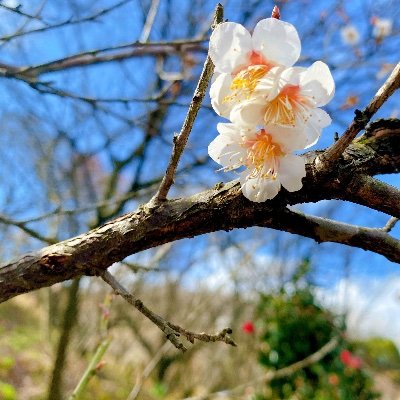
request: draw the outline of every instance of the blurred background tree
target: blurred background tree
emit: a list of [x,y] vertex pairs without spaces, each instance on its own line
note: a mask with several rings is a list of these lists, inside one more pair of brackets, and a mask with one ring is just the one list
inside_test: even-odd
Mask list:
[[334,350],[327,354],[320,360],[298,371],[294,371],[286,377],[272,380],[264,390],[264,395],[256,395],[256,399],[324,399],[328,400],[341,399],[373,399],[379,397],[373,389],[373,381],[370,374],[365,371],[362,359],[353,354],[353,346],[345,336],[344,321],[320,306],[317,301],[313,292],[313,285],[303,278],[309,266],[306,260],[294,274],[292,280],[277,293],[262,294],[257,309],[257,324],[261,341],[260,345],[259,358],[261,365],[269,369],[278,370],[294,364],[317,352],[332,339],[336,338],[338,343]]

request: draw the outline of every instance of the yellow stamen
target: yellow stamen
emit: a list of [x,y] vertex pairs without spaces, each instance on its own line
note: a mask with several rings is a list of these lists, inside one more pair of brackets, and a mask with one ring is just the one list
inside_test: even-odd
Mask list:
[[265,109],[264,120],[266,124],[276,124],[286,126],[296,126],[297,117],[303,119],[303,122],[307,122],[309,115],[307,110],[310,106],[308,100],[301,95],[299,86],[292,85],[288,85],[281,90],[281,91],[272,101],[268,102]]
[[282,150],[279,144],[273,142],[273,137],[262,128],[256,135],[254,139],[245,141],[243,145],[247,148],[247,160],[245,161],[245,165],[252,170],[248,177],[250,179],[256,178],[271,179],[276,179],[277,175],[277,171],[279,164],[279,158],[285,154]]
[[248,99],[254,91],[258,83],[259,79],[263,77],[267,73],[270,68],[266,65],[252,65],[247,68],[240,71],[236,75],[232,81],[230,88],[232,90],[233,94],[224,98],[224,102],[235,100],[239,100],[242,98]]

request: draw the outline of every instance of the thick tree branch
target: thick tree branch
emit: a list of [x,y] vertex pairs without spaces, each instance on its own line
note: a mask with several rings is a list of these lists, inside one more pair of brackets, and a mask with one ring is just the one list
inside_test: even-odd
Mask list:
[[398,218],[400,217],[400,190],[379,180],[366,175],[355,175],[351,181],[343,189],[338,198],[356,203],[388,214]]
[[[132,254],[166,243],[214,231],[248,227],[258,225],[300,234],[320,240],[327,240],[350,245],[377,252],[394,261],[399,261],[398,243],[384,232],[366,231],[362,228],[345,226],[344,233],[339,230],[340,226],[318,220],[302,220],[303,232],[295,231],[289,213],[284,209],[286,205],[330,199],[342,199],[370,206],[400,218],[398,192],[395,188],[389,189],[390,200],[372,197],[389,195],[387,186],[365,175],[366,170],[370,174],[396,172],[400,169],[400,159],[397,151],[400,145],[400,133],[396,130],[384,136],[386,156],[369,157],[370,150],[366,151],[365,139],[372,152],[379,154],[379,146],[374,150],[374,142],[382,144],[381,129],[370,130],[367,137],[350,146],[328,179],[324,178],[314,169],[315,152],[304,155],[308,160],[306,177],[303,181],[303,187],[300,191],[291,193],[282,190],[275,199],[262,203],[252,203],[242,196],[239,184],[235,181],[198,194],[191,197],[167,201],[154,208],[143,206],[133,213],[127,214],[79,236],[25,255],[14,261],[7,263],[0,268],[0,303],[17,295],[83,275],[93,275]],[[355,190],[353,197],[349,183],[359,181],[367,181],[369,186]],[[371,204],[363,200],[372,192],[373,196],[368,197]],[[338,235],[333,237],[328,235],[336,230]]]
[[400,86],[400,63],[398,63],[388,78],[378,91],[372,100],[362,112],[358,110],[355,111],[356,116],[344,133],[335,143],[316,159],[316,167],[321,172],[331,169],[336,162],[338,158],[342,155],[344,151],[354,139],[361,130],[364,129],[372,117],[384,103]]
[[[392,237],[386,232],[379,228],[370,228],[352,225],[324,218],[304,214],[295,211],[285,210],[277,215],[273,227],[268,220],[266,226],[301,235],[313,239],[319,243],[326,242],[332,242],[339,243],[372,251],[382,255],[394,262],[400,263],[400,241]],[[262,222],[256,224],[264,227]]]

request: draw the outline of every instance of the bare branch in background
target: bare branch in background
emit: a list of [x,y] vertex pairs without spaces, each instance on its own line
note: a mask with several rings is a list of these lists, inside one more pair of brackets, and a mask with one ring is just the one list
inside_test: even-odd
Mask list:
[[152,0],[149,11],[147,14],[146,21],[141,34],[140,38],[140,42],[147,42],[151,32],[152,27],[154,23],[155,17],[156,17],[159,6],[159,0]]
[[188,349],[179,341],[178,337],[182,335],[191,343],[193,344],[195,339],[205,342],[215,342],[219,341],[224,342],[233,346],[236,346],[235,342],[228,335],[232,333],[231,329],[223,329],[220,333],[216,334],[197,333],[189,331],[175,324],[173,324],[155,313],[144,305],[142,301],[131,294],[107,271],[100,272],[101,278],[113,288],[114,292],[124,298],[128,303],[132,305],[141,313],[158,327],[165,335],[168,340],[178,349],[184,352]]
[[91,22],[96,22],[100,18],[120,7],[121,7],[133,0],[121,0],[121,1],[109,7],[96,12],[91,15],[81,18],[69,18],[66,20],[55,24],[45,23],[42,18],[37,15],[32,15],[21,11],[20,7],[15,8],[8,6],[0,5],[3,8],[30,19],[38,20],[46,25],[43,27],[34,29],[26,31],[18,29],[18,30],[10,34],[0,37],[0,41],[4,42],[8,42],[18,37],[30,35],[32,34],[45,32],[63,27],[68,26]]
[[303,359],[288,366],[274,371],[269,371],[264,376],[237,386],[231,389],[222,390],[201,396],[189,397],[182,400],[209,400],[223,396],[234,396],[241,392],[245,389],[259,383],[268,383],[274,380],[283,378],[292,375],[300,370],[308,367],[318,362],[334,350],[338,345],[338,338],[333,338],[316,352]]

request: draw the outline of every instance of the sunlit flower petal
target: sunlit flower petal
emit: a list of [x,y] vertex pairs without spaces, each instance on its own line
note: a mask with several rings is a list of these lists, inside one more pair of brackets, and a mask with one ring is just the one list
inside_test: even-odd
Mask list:
[[302,180],[306,175],[305,166],[305,162],[303,158],[299,156],[291,154],[288,154],[280,160],[279,174],[279,178],[280,182],[284,188],[290,192],[299,191],[302,187]]
[[330,124],[331,120],[327,113],[317,107],[327,104],[333,98],[335,87],[334,82],[328,67],[323,62],[317,61],[310,68],[292,67],[283,70],[275,80],[269,75],[261,79],[253,96],[237,105],[233,108],[230,114],[230,119],[236,124],[248,127],[255,126],[262,124],[268,126],[277,126],[302,130],[304,135],[308,137],[308,146],[313,145],[320,135],[323,128]]
[[282,65],[288,67],[296,63],[300,55],[301,49],[301,43],[297,32],[295,28],[292,24],[273,18],[269,18],[259,21],[255,28],[252,36],[253,42],[253,47],[255,51],[261,53],[264,58],[269,60],[278,65]]
[[240,182],[242,190],[243,195],[250,200],[254,202],[263,202],[267,200],[273,199],[279,192],[281,185],[279,180],[265,180],[258,178],[250,178],[248,170],[241,172],[240,178]]
[[268,127],[260,129],[248,129],[227,123],[218,125],[218,130],[220,134],[209,146],[209,155],[227,171],[242,167],[246,168],[240,175],[241,186],[244,196],[252,201],[259,202],[274,198],[280,190],[281,184],[290,191],[299,190],[302,186],[302,179],[305,175],[305,167],[304,162],[300,156],[292,155],[292,151],[303,147],[306,142],[305,136],[292,129],[277,127]]
[[226,123],[218,123],[217,128],[220,134],[211,142],[208,148],[208,153],[213,160],[223,166],[227,170],[236,169],[242,165],[241,159],[246,156],[246,151],[240,144],[243,140],[242,138],[247,132],[236,129],[234,125]]
[[246,127],[251,127],[264,124],[265,105],[266,103],[263,98],[255,98],[255,99],[244,101],[232,109],[230,116],[230,120],[234,123]]
[[217,26],[213,32],[210,39],[210,56],[215,66],[215,71],[222,73],[230,73],[239,67],[247,64],[248,60],[248,55],[252,50],[252,39],[250,34],[242,25],[231,22],[225,22]]
[[214,78],[213,88],[210,92],[213,107],[219,115],[229,118],[229,111],[238,104],[251,98],[262,78],[269,79],[271,91],[275,88],[274,83],[284,67],[291,66],[298,59],[301,47],[299,38],[296,30],[291,24],[272,18],[259,21],[252,36],[241,24],[231,23],[224,23],[217,26],[210,39],[210,56],[215,66],[215,70],[218,76]]
[[307,137],[301,129],[280,127],[276,126],[265,126],[265,130],[268,132],[273,132],[274,142],[278,144],[284,153],[287,154],[299,149],[303,149],[307,146],[308,141]]
[[335,92],[335,84],[333,78],[327,65],[320,61],[314,63],[301,74],[299,83],[302,88],[303,95],[313,100],[316,107],[322,107],[332,100]]
[[232,82],[232,78],[230,74],[214,74],[212,82],[210,89],[210,93],[211,103],[213,108],[217,114],[225,118],[229,118],[231,107],[228,102],[224,101],[225,98],[230,95],[230,87]]

